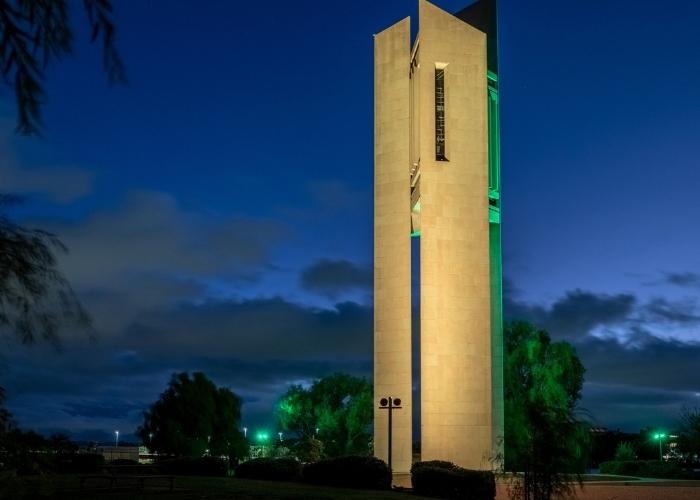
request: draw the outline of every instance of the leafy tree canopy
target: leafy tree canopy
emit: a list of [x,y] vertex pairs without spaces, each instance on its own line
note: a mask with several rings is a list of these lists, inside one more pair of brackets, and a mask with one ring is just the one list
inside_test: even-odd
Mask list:
[[161,454],[172,456],[200,457],[208,454],[214,456],[227,456],[231,459],[239,458],[247,454],[247,444],[240,430],[241,410],[241,399],[228,388],[219,388],[201,372],[195,372],[191,378],[187,372],[173,375],[167,389],[144,415],[144,424],[137,429],[137,434],[149,448]]
[[516,485],[514,496],[530,500],[548,499],[554,495],[573,493],[570,472],[580,472],[585,465],[588,443],[588,428],[575,418],[576,405],[580,398],[585,370],[572,346],[565,342],[552,342],[548,333],[528,323],[519,321],[507,323],[504,328],[505,360],[504,364],[505,434],[505,468],[510,471],[524,471],[524,480]]
[[372,400],[373,390],[371,383],[366,379],[344,374],[335,374],[317,380],[308,388],[298,385],[292,385],[277,403],[276,414],[280,427],[284,430],[296,433],[302,442],[308,441],[317,437],[323,444],[323,450],[328,457],[355,454],[365,455],[369,453],[370,428],[373,416]]
[[[0,0],[0,72],[5,82],[15,95],[18,110],[17,131],[25,135],[38,134],[41,128],[41,110],[45,95],[43,85],[46,68],[53,59],[59,60],[72,52],[73,33],[67,0]],[[84,9],[91,32],[92,42],[100,40],[102,47],[103,63],[110,82],[126,82],[125,70],[115,46],[115,30],[112,20],[112,6],[110,0],[83,0]]]

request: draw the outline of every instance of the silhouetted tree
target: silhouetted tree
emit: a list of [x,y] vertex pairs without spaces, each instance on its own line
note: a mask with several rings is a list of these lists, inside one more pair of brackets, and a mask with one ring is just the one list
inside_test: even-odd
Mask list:
[[506,323],[504,330],[505,356],[504,370],[505,422],[505,470],[524,473],[511,486],[511,496],[528,500],[548,500],[553,496],[573,494],[575,481],[585,466],[589,439],[588,427],[580,422],[575,415],[576,405],[580,398],[585,370],[572,346],[565,342],[552,342],[548,334],[525,322]]
[[29,344],[41,339],[56,343],[58,339],[57,333],[61,325],[66,323],[86,328],[90,326],[90,318],[77,298],[69,283],[58,269],[56,252],[63,252],[67,249],[55,235],[38,229],[28,229],[12,222],[4,211],[9,203],[17,200],[0,194],[0,336],[13,336],[22,343]]
[[[41,128],[41,109],[45,95],[43,85],[47,65],[54,59],[58,60],[72,52],[73,30],[67,0],[0,0],[0,72],[5,82],[13,91],[17,104],[17,132],[26,135],[37,134]],[[110,82],[126,82],[125,70],[115,45],[115,30],[112,20],[112,6],[110,0],[82,0],[91,32],[92,41],[100,40],[102,45],[103,63]]]
[[368,380],[345,374],[335,374],[316,380],[308,389],[298,385],[291,386],[278,402],[276,412],[279,425],[281,429],[295,433],[299,438],[301,447],[308,443],[311,448],[318,449],[311,440],[318,439],[323,443],[323,453],[329,457],[354,454],[369,454],[370,428],[373,416],[372,400],[373,396],[373,388]]
[[678,445],[681,453],[686,454],[689,459],[697,461],[700,457],[700,410],[697,408],[692,409],[684,408],[681,412],[679,420],[678,431]]
[[195,372],[190,379],[189,373],[174,374],[167,389],[144,415],[144,424],[137,429],[137,434],[150,449],[159,453],[172,456],[201,457],[208,454],[214,456],[227,456],[231,459],[241,458],[247,454],[247,444],[240,430],[241,408],[241,399],[227,388],[219,388],[201,372]]

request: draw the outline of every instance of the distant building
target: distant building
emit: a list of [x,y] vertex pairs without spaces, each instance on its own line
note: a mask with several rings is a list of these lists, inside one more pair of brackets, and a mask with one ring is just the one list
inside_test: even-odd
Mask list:
[[98,446],[95,451],[104,457],[105,462],[111,462],[115,460],[131,460],[135,462],[139,462],[139,454],[140,448],[136,446]]

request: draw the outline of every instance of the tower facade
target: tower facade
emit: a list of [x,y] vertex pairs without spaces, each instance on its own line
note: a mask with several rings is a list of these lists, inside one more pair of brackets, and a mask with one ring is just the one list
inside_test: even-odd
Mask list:
[[500,216],[500,173],[495,0],[480,0],[453,16],[424,0],[419,0],[419,30],[414,42],[410,41],[410,19],[406,18],[375,36],[375,319],[374,323],[375,455],[388,459],[388,412],[377,408],[382,397],[400,397],[402,409],[393,412],[392,463],[395,472],[409,472],[412,460],[412,387],[419,382],[412,376],[411,268],[411,237],[420,238],[420,436],[422,460],[447,460],[470,469],[491,469],[493,456],[500,451],[503,432]]

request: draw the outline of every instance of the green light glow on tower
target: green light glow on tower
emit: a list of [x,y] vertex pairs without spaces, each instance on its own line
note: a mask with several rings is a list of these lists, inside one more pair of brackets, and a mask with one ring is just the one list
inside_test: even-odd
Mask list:
[[494,424],[494,450],[502,450],[502,442],[504,430],[503,383],[503,329],[502,306],[502,258],[501,235],[501,199],[500,192],[501,188],[500,163],[500,129],[498,83],[498,77],[496,73],[489,70],[487,75],[488,87],[488,125],[489,205],[490,273],[491,289],[491,329],[492,351],[492,384],[493,388],[492,403],[492,416]]

